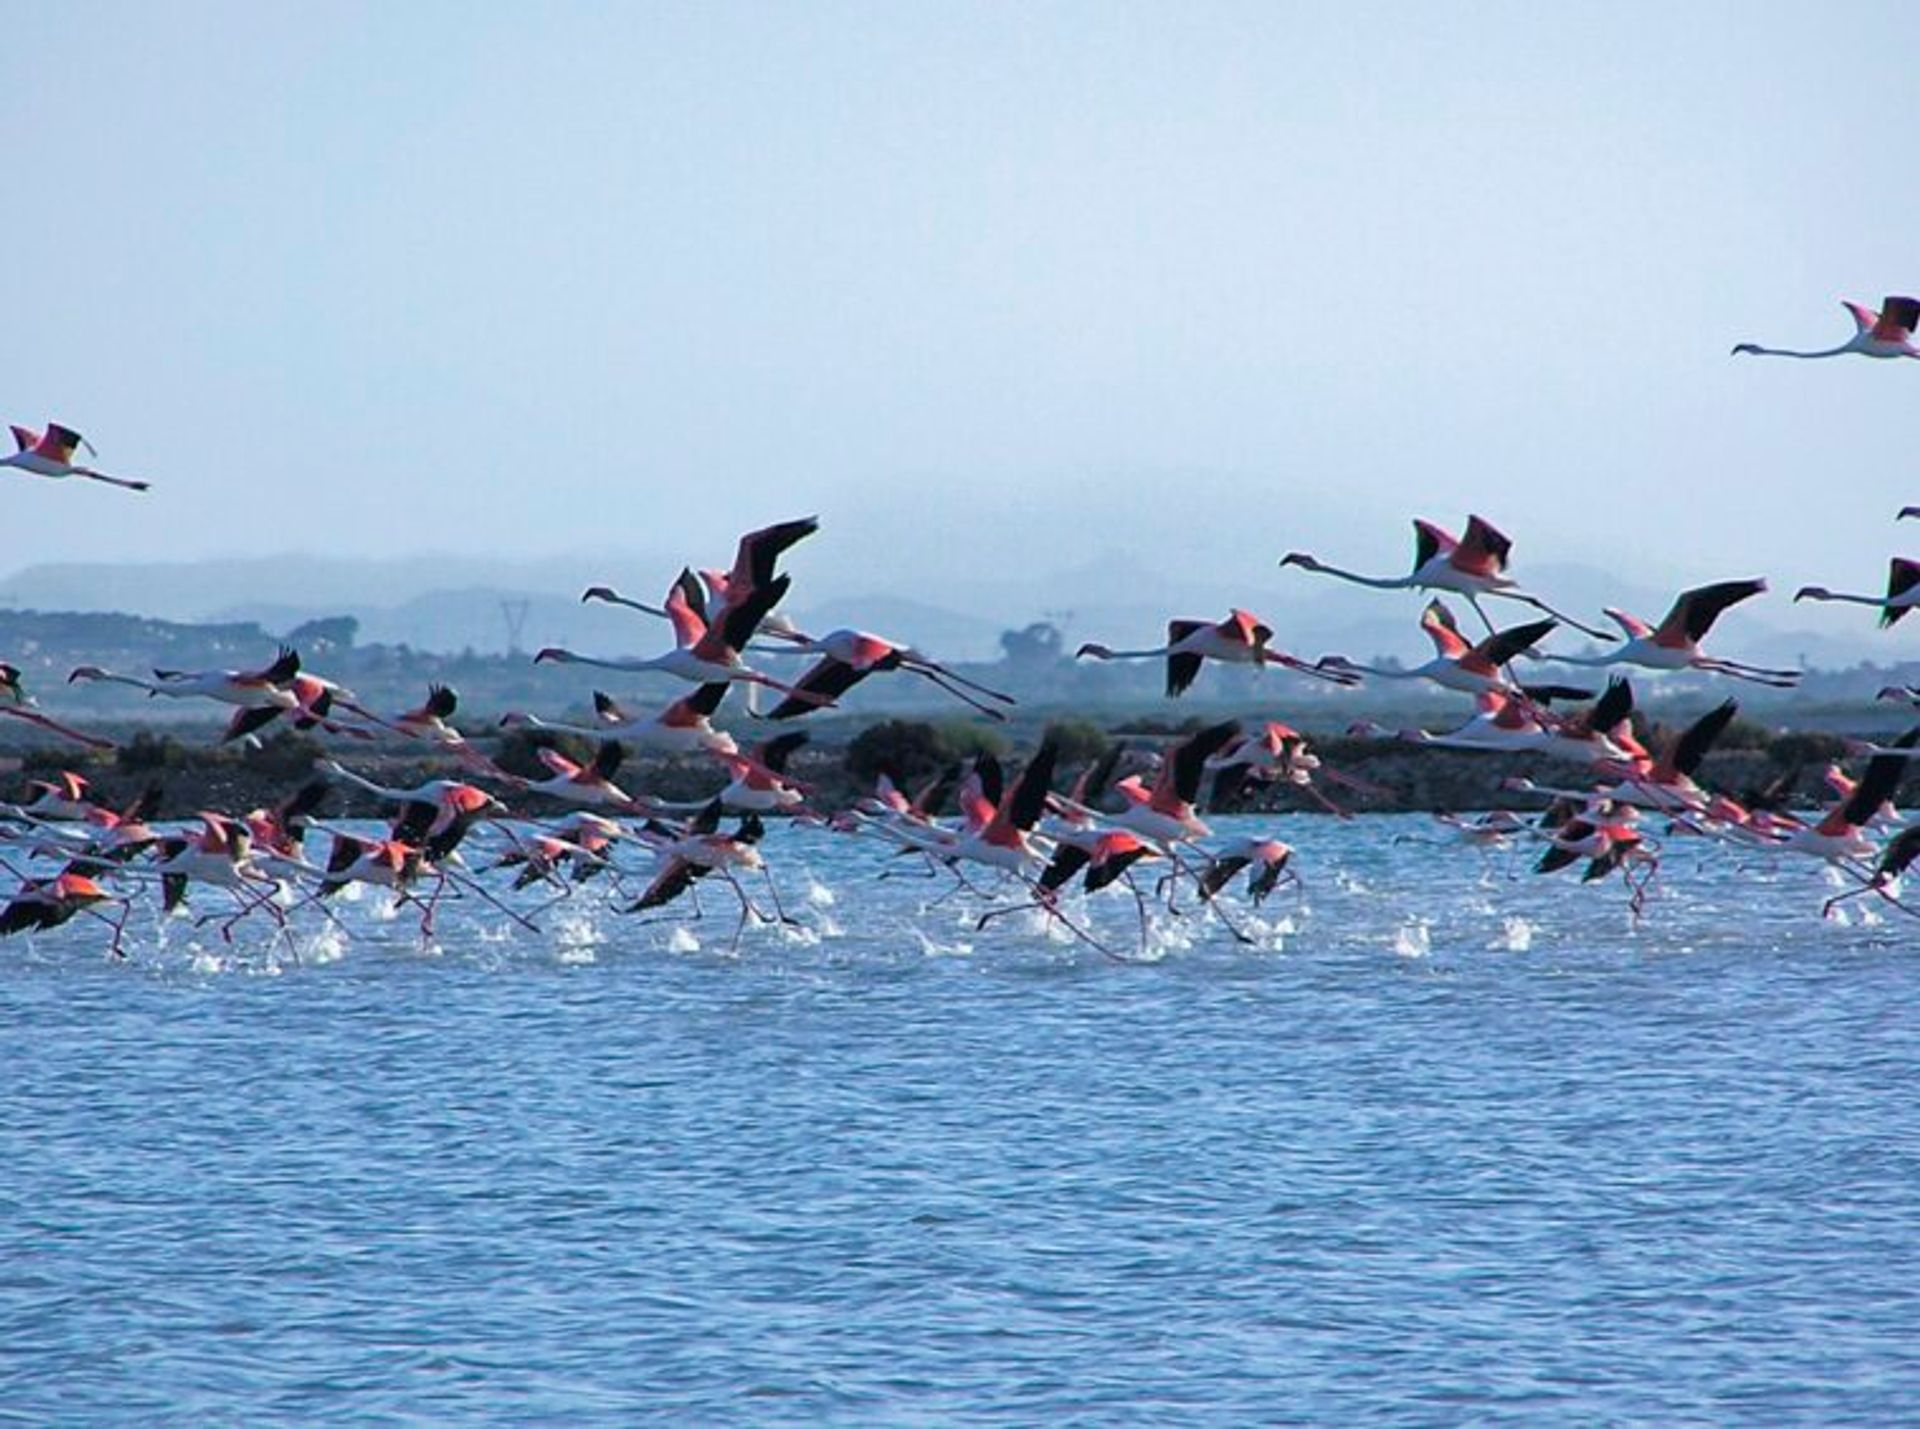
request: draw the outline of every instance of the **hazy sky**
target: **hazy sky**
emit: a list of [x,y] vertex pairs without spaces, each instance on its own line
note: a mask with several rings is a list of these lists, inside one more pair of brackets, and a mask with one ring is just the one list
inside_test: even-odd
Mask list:
[[1271,565],[1294,545],[1361,567],[1401,568],[1409,515],[1486,511],[1516,536],[1516,563],[1619,559],[1645,580],[1768,573],[1778,585],[1870,583],[1920,532],[1890,518],[1920,495],[1920,363],[1736,361],[1734,340],[1827,347],[1851,331],[1837,301],[1920,289],[1920,207],[1911,76],[1920,6],[1818,3],[721,5],[0,4],[11,56],[0,111],[14,178],[0,286],[12,332],[0,355],[7,418],[68,420],[96,441],[104,467],[153,479],[150,497],[7,478],[5,562],[287,552],[665,550],[713,564],[742,527],[813,510],[828,523],[806,566],[818,589],[923,583],[1039,560],[1211,564],[1259,605],[1304,576]]

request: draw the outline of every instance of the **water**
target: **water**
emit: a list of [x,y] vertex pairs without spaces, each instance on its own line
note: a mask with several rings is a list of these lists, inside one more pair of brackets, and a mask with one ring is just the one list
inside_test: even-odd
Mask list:
[[[1522,877],[1425,838],[1419,819],[1295,823],[1308,894],[1269,903],[1250,949],[1196,925],[1125,966],[1014,917],[981,933],[926,882],[874,879],[875,850],[792,829],[775,832],[771,856],[803,933],[756,930],[731,957],[725,907],[640,928],[585,902],[527,936],[467,905],[443,911],[434,949],[369,896],[341,910],[350,936],[304,930],[301,965],[277,960],[262,929],[226,950],[207,932],[137,918],[127,966],[103,960],[95,927],[0,946],[0,1409],[28,1419],[646,1418],[686,1423],[1389,1420],[1897,1421],[1920,1399],[1919,939],[1905,920],[1821,922],[1818,868],[1672,850],[1645,922],[1633,927],[1620,888]],[[1122,894],[1089,916],[1126,952],[1134,912]]]

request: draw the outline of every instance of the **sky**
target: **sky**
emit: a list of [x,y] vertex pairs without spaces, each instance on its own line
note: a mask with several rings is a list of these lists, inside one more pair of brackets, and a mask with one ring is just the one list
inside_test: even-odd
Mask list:
[[1273,567],[1293,547],[1366,570],[1404,569],[1411,517],[1485,513],[1515,538],[1514,562],[1615,565],[1639,587],[1743,575],[1870,589],[1920,532],[1890,518],[1920,496],[1920,364],[1729,358],[1734,341],[1825,348],[1852,331],[1838,301],[1920,290],[1920,209],[1905,65],[1920,35],[1911,3],[1037,4],[0,4],[12,54],[0,118],[15,175],[0,282],[12,338],[0,347],[0,400],[10,421],[65,420],[93,439],[103,468],[152,479],[149,496],[7,476],[4,570],[50,561],[184,561],[226,554],[538,558],[636,551],[719,565],[742,528],[816,511],[824,529],[795,559],[817,596],[880,588],[927,599],[1005,577],[1157,581],[1174,571],[1272,603],[1306,575]]

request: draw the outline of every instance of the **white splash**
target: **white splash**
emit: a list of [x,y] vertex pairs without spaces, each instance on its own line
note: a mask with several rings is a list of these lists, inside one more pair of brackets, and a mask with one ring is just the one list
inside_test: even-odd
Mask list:
[[1402,925],[1396,932],[1392,941],[1392,950],[1396,955],[1412,958],[1420,958],[1429,955],[1431,946],[1430,921],[1424,918],[1416,918]]
[[920,944],[921,952],[928,957],[953,956],[969,956],[973,951],[973,943],[956,939],[953,943],[939,943],[929,937],[916,925],[909,929]]
[[667,952],[679,954],[687,954],[699,951],[701,947],[700,940],[692,931],[681,925],[676,925],[668,936],[666,947]]
[[596,948],[607,942],[607,935],[587,916],[575,913],[561,916],[552,923],[555,958],[558,962],[568,965],[582,965],[594,963],[597,959]]
[[344,930],[331,923],[327,923],[310,936],[297,944],[299,959],[303,962],[323,965],[339,961],[344,956],[350,941]]
[[1525,952],[1531,949],[1536,930],[1535,925],[1525,918],[1518,916],[1510,916],[1503,919],[1501,933],[1488,944],[1489,948],[1496,951]]
[[822,908],[834,906],[838,900],[833,890],[815,879],[810,879],[805,895],[808,902],[815,907]]

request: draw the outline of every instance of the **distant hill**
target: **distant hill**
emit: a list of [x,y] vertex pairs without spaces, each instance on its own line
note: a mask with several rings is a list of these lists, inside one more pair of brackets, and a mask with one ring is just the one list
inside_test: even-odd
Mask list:
[[[635,595],[654,596],[678,563],[662,556],[601,552],[519,561],[430,554],[394,560],[344,560],[304,555],[177,564],[32,565],[0,580],[0,608],[132,613],[174,621],[252,622],[278,634],[316,617],[354,615],[362,642],[404,644],[423,651],[500,653],[508,648],[509,614],[525,603],[519,645],[565,644],[613,655],[655,651],[664,632],[646,616],[577,599],[587,583],[610,582]],[[1429,649],[1416,624],[1425,597],[1412,592],[1366,590],[1276,566],[1222,571],[1173,562],[1153,570],[1115,554],[1095,553],[1054,570],[999,569],[987,560],[969,577],[920,586],[908,575],[892,583],[906,592],[861,587],[872,573],[832,566],[811,555],[789,606],[795,619],[810,629],[857,626],[911,642],[944,659],[997,659],[1000,632],[1046,618],[1062,628],[1069,649],[1088,639],[1124,647],[1157,644],[1170,616],[1211,617],[1244,605],[1274,625],[1277,645],[1308,659],[1336,651],[1360,658],[1425,659]],[[1864,660],[1897,661],[1916,650],[1907,627],[1882,634],[1858,611],[1796,607],[1778,591],[1728,614],[1713,646],[1730,656],[1769,663],[1845,668]],[[1582,564],[1544,564],[1524,571],[1532,587],[1559,606],[1598,624],[1602,605],[1617,605],[1656,621],[1677,592],[1621,583],[1606,571]],[[1526,607],[1493,600],[1488,609],[1503,625],[1529,617]],[[1570,654],[1582,650],[1586,638],[1566,631],[1552,643]],[[1474,623],[1463,602],[1455,602],[1463,622]]]

